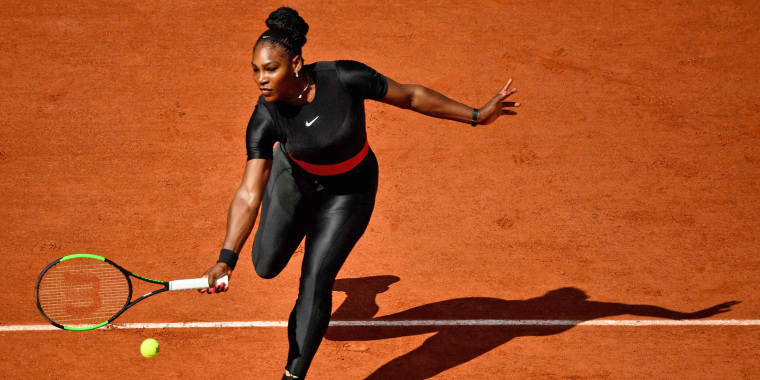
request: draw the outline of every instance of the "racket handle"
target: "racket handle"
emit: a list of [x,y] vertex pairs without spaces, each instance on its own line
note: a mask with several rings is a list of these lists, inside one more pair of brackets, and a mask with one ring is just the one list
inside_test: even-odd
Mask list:
[[[169,290],[190,290],[207,288],[209,287],[207,278],[197,278],[195,279],[189,279],[170,281],[169,284]],[[225,275],[216,280],[216,284],[219,285],[223,283],[229,284],[228,276]]]

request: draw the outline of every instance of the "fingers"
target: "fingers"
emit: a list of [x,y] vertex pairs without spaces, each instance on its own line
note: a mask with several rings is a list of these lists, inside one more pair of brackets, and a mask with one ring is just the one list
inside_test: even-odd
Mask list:
[[722,303],[696,313],[694,314],[698,314],[702,313],[706,316],[710,316],[714,315],[729,312],[733,310],[730,308],[740,303],[740,301],[731,301],[729,302]]
[[209,287],[197,290],[201,293],[206,294],[213,294],[217,293],[226,292],[229,288],[228,280],[224,282],[217,283],[218,279],[222,278],[226,274],[228,277],[230,274],[229,272],[225,273],[225,271],[216,267],[216,265],[209,269],[201,278],[208,278],[208,286]]
[[212,289],[211,289],[213,293],[218,293],[226,291],[228,287],[227,282],[229,282],[229,277],[224,277],[224,275],[221,275],[214,283],[214,285]]
[[718,310],[718,313],[722,313],[726,312],[731,311],[731,307],[736,305],[740,303],[740,301],[731,301],[729,302],[723,303],[715,306],[714,308]]
[[502,102],[502,107],[519,107],[520,105],[520,103],[518,102]]
[[228,289],[229,288],[227,284],[223,282],[217,285],[212,289],[212,293],[217,293],[226,292]]
[[510,89],[508,88],[511,86],[512,82],[512,78],[510,78],[505,86],[503,87],[498,96],[504,99],[509,96],[513,94],[517,91],[516,88]]
[[517,112],[510,110],[502,109],[501,115],[517,115]]
[[512,83],[512,78],[510,78],[504,87],[500,90],[500,94],[503,95],[505,95],[507,92],[509,88],[509,87]]
[[213,287],[211,287],[207,289],[203,289],[203,290],[207,291],[208,294],[212,294],[225,292],[228,291],[229,287],[226,283],[221,283]]
[[201,293],[208,294],[212,294],[226,292],[229,288],[229,286],[225,283],[221,283],[217,285],[216,286],[207,288],[199,289],[200,294]]
[[[201,288],[203,289],[198,289],[198,292],[201,293],[205,294],[208,293],[209,288]],[[205,274],[200,278],[207,278],[209,277],[207,273],[203,273]]]
[[[203,289],[203,293],[213,294],[225,292],[229,290],[229,279],[225,282],[221,282],[217,283],[217,279],[215,279],[212,286],[211,282],[209,285],[209,288]],[[215,276],[209,276],[210,278]],[[218,276],[220,278],[224,276]]]
[[213,274],[209,276],[209,288],[207,289],[209,294],[212,294],[219,293],[226,290],[224,289],[226,285],[225,283],[218,283],[217,285],[217,279],[223,276],[220,275]]
[[502,99],[505,99],[518,91],[516,90],[518,89],[514,88],[509,90],[503,91],[500,94]]

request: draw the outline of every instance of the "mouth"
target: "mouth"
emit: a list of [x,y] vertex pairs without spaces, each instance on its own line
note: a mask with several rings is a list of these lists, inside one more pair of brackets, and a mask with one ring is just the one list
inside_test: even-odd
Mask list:
[[273,90],[268,88],[260,88],[261,93],[265,96],[270,95],[273,93]]

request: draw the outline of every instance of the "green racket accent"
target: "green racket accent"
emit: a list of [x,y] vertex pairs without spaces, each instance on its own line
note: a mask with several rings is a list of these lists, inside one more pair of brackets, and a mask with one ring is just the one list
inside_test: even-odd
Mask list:
[[110,322],[106,321],[96,325],[84,327],[75,327],[63,326],[63,329],[71,331],[84,331],[96,329],[101,327],[104,326]]
[[78,254],[75,254],[62,257],[59,261],[62,262],[70,259],[79,258],[90,258],[102,261],[103,261],[107,260],[105,258],[97,255],[91,254],[82,253]]
[[141,276],[130,272],[131,275],[140,279],[151,282],[160,284],[164,284],[165,283],[164,281],[156,280]]

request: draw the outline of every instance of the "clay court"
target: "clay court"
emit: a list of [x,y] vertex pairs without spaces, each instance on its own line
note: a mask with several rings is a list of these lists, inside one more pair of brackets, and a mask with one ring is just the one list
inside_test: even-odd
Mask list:
[[[398,82],[422,84],[469,105],[482,106],[513,77],[519,113],[479,127],[431,118],[379,103],[367,102],[368,139],[380,162],[380,185],[373,220],[337,278],[332,325],[308,373],[312,379],[754,379],[760,372],[760,80],[760,8],[752,1],[579,2],[571,1],[340,1],[290,1],[311,27],[303,53],[307,62],[342,59],[359,60]],[[228,294],[209,296],[190,291],[154,296],[131,309],[107,328],[86,332],[33,329],[47,324],[34,305],[35,280],[46,264],[62,256],[82,252],[102,255],[139,274],[160,279],[199,277],[216,259],[224,237],[227,209],[246,165],[245,128],[259,94],[251,74],[251,47],[264,28],[265,17],[282,3],[207,1],[120,2],[102,1],[7,1],[0,12],[0,115],[0,251],[3,256],[0,303],[0,377],[21,379],[128,378],[195,379],[280,379],[288,350],[285,322],[296,299],[302,249],[277,279],[257,278],[250,261],[251,237],[244,248]],[[140,356],[139,343],[150,336],[161,342],[161,353],[151,360]],[[191,327],[191,322],[247,322],[245,326]]]

